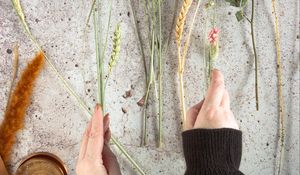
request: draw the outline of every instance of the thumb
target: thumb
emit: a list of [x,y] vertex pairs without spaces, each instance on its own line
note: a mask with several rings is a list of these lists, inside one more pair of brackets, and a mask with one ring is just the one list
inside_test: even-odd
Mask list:
[[107,144],[105,144],[103,148],[102,157],[103,159],[103,163],[106,169],[108,174],[111,175],[121,175],[121,173],[119,165],[116,157]]

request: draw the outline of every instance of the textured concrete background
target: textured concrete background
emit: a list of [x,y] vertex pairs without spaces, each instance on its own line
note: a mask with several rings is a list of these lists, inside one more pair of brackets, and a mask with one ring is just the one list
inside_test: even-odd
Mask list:
[[[231,95],[233,111],[243,132],[243,153],[241,169],[245,174],[274,174],[276,153],[278,122],[278,110],[276,69],[273,24],[270,1],[257,1],[256,6],[255,28],[259,61],[260,111],[255,111],[254,76],[253,59],[249,29],[249,25],[245,22],[240,24],[236,20],[234,14],[236,9],[231,7],[223,1],[218,0],[217,25],[222,29],[220,40],[221,49],[217,67],[224,73],[227,87]],[[155,145],[155,101],[150,100],[149,114],[149,146],[140,148],[142,113],[142,108],[135,103],[143,96],[145,86],[142,60],[141,55],[134,32],[132,17],[127,1],[113,1],[112,25],[110,35],[117,23],[121,21],[122,35],[121,57],[108,83],[107,94],[107,109],[111,116],[111,128],[114,135],[121,142],[140,165],[150,174],[183,174],[185,167],[181,145],[179,107],[176,70],[177,66],[176,49],[173,36],[170,48],[166,56],[164,88],[164,139],[165,145],[163,149],[157,149]],[[91,1],[41,0],[21,0],[25,12],[27,21],[34,35],[43,46],[48,55],[59,70],[90,108],[94,107],[96,95],[96,66],[92,28],[85,37],[83,32]],[[82,134],[87,122],[87,118],[73,97],[69,96],[56,76],[47,65],[39,77],[32,99],[32,103],[27,112],[25,128],[18,136],[12,158],[11,167],[13,171],[24,156],[37,151],[48,151],[56,154],[63,159],[67,166],[70,174],[75,174],[75,166],[78,154]],[[281,36],[284,75],[283,86],[287,116],[285,124],[287,134],[284,165],[284,174],[299,174],[299,8],[299,0],[279,0],[278,8]],[[12,55],[7,52],[17,42],[20,46],[20,64],[21,70],[35,53],[32,43],[25,35],[9,0],[0,0],[0,111],[1,121],[5,108],[11,77]],[[187,106],[191,105],[202,99],[204,92],[204,66],[203,62],[204,54],[203,41],[208,35],[204,32],[206,15],[202,5],[195,25],[185,76]],[[173,5],[173,1],[168,1],[164,8],[165,15],[163,19],[165,36],[170,29]],[[136,174],[123,155],[116,151],[124,174]],[[147,30],[143,25],[145,21],[141,3],[136,1],[135,8],[140,9],[139,16],[141,30]],[[131,88],[134,95],[126,100],[121,96]],[[103,20],[106,20],[106,8],[103,8]],[[121,111],[122,106],[129,111],[125,114]],[[195,10],[196,4],[193,4],[191,10]],[[110,41],[107,56],[111,47]],[[147,32],[142,32],[144,38]]]

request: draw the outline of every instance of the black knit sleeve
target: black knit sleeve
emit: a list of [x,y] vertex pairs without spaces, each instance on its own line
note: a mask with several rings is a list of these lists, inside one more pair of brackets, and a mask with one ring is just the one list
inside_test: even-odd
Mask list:
[[238,175],[242,174],[239,170],[240,163],[241,159],[242,147],[242,132],[238,130],[226,128],[219,129],[195,129],[182,132],[183,142],[183,147],[186,164],[187,168],[185,174],[188,175]]

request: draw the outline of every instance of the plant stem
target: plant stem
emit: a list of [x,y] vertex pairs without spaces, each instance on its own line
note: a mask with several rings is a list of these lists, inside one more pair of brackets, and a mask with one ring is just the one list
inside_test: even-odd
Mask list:
[[98,100],[97,100],[102,106],[103,112],[105,108],[104,96],[104,92],[103,75],[103,58],[101,55],[101,45],[99,42],[102,40],[100,39],[99,38],[99,33],[100,35],[101,38],[101,32],[100,34],[98,29],[99,25],[98,24],[100,20],[99,17],[99,0],[97,0],[97,11],[94,10],[93,17],[94,15],[94,24],[95,42],[96,53],[97,71],[97,75],[98,93]]
[[180,93],[181,109],[182,118],[183,126],[181,127],[185,128],[186,122],[186,115],[185,102],[185,98],[184,85],[183,72],[179,72],[180,89]]
[[158,0],[158,7],[159,25],[159,41],[158,56],[159,64],[158,62],[159,71],[158,75],[159,83],[159,91],[159,112],[158,129],[158,145],[159,149],[161,147],[163,143],[162,138],[163,128],[162,128],[163,110],[163,97],[162,93],[163,89],[162,85],[163,71],[162,61],[163,62],[161,47],[162,43],[162,34],[161,23],[162,19],[161,10],[161,0]]
[[155,37],[154,39],[155,34],[153,30],[152,33],[151,46],[153,49],[151,49],[150,66],[150,76],[149,80],[147,84],[147,89],[145,99],[144,109],[143,116],[143,144],[144,146],[147,145],[147,118],[146,113],[148,102],[150,89],[153,82],[154,76],[154,65],[153,67],[154,62],[154,45]]
[[87,18],[85,27],[84,32],[84,36],[86,34],[88,26],[92,13],[93,13],[96,0],[93,0],[89,13]]
[[279,175],[282,174],[282,170],[284,161],[285,141],[285,130],[284,123],[285,115],[284,100],[282,86],[282,72],[281,53],[280,35],[279,26],[279,22],[276,9],[276,1],[274,0],[272,0],[272,8],[275,20],[275,41],[277,60],[277,73],[278,85],[277,83],[278,89],[279,109],[279,134],[280,140],[279,138],[280,156],[279,161],[277,174]]
[[130,161],[138,171],[141,175],[146,175],[146,174],[139,166],[132,158],[123,147],[114,137],[111,137],[112,142],[117,146],[119,150],[123,153],[128,160],[130,160]]
[[132,0],[130,0],[130,3],[129,3],[133,18],[135,26],[135,31],[138,38],[139,46],[140,51],[141,49],[142,59],[143,57],[143,62],[145,77],[146,87],[147,85],[148,79],[148,75],[146,61],[146,57],[144,52],[142,40],[140,32],[138,29],[138,26],[136,18],[136,14],[133,8]]
[[252,8],[250,24],[251,24],[251,29],[252,45],[254,54],[255,68],[255,91],[256,105],[256,109],[258,112],[259,108],[259,100],[258,83],[258,59],[256,49],[255,39],[254,26],[254,16],[255,12],[254,9],[255,11],[254,5],[255,7],[255,0],[252,0]]

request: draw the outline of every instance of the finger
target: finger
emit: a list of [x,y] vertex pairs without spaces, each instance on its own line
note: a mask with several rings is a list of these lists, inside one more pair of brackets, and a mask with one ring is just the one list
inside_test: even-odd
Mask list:
[[208,89],[207,94],[205,99],[206,99],[203,105],[203,107],[208,108],[216,107],[220,106],[221,101],[223,96],[225,87],[224,84],[224,78],[221,72],[215,69],[212,72],[212,76],[211,83]]
[[85,157],[87,157],[91,159],[96,159],[100,158],[101,161],[101,155],[103,147],[104,141],[103,121],[102,110],[100,106],[97,103],[94,114],[92,119],[91,130],[89,134],[87,148]]
[[230,109],[230,99],[229,94],[227,90],[225,90],[223,96],[221,103],[221,106],[225,108],[226,109]]
[[105,133],[104,138],[105,145],[106,144],[110,144],[109,143],[111,136],[111,132],[109,127]]
[[82,140],[80,148],[79,156],[79,160],[83,159],[85,154],[88,141],[89,133],[91,129],[91,121],[89,121],[86,129],[85,130]]
[[199,112],[200,112],[200,110],[204,102],[204,98],[202,101],[195,105],[190,108],[187,113],[187,117],[186,124],[184,129],[186,130],[191,129],[193,128]]
[[103,126],[104,124],[104,133],[106,133],[106,132],[109,127],[110,120],[109,115],[110,114],[106,114],[103,119],[103,124],[104,122]]
[[119,165],[116,157],[109,147],[108,145],[105,145],[103,149],[102,155],[103,157],[103,163],[106,168],[108,174],[111,175],[121,175],[121,173]]

